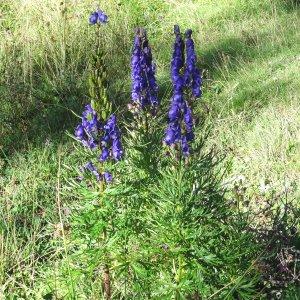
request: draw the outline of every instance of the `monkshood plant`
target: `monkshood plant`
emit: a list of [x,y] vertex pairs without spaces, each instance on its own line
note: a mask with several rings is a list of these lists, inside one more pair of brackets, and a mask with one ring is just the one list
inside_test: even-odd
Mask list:
[[[105,192],[110,184],[114,181],[113,175],[106,168],[112,169],[115,162],[120,161],[123,155],[123,149],[121,141],[121,133],[118,127],[116,115],[112,113],[112,106],[107,95],[107,77],[104,59],[104,54],[101,49],[100,40],[101,24],[108,23],[108,17],[103,11],[99,10],[91,14],[89,20],[90,24],[96,26],[96,43],[95,52],[92,57],[91,66],[91,74],[89,80],[89,88],[91,103],[86,105],[82,115],[80,124],[78,124],[75,130],[75,139],[83,145],[83,150],[78,150],[87,153],[82,156],[87,156],[91,159],[80,168],[80,173],[76,180],[81,182],[86,178],[90,178],[90,183],[93,182],[90,188],[94,193],[96,202],[92,205],[93,209],[88,208],[83,213],[78,215],[80,220],[84,222],[85,226],[90,226],[89,236],[86,240],[88,244],[86,252],[95,251],[95,255],[99,255],[99,260],[97,266],[102,268],[101,284],[102,289],[101,291],[106,299],[111,299],[111,257],[108,245],[110,242],[114,231],[113,222],[113,212],[110,204],[105,196]],[[86,184],[86,189],[82,189],[84,197],[87,197],[89,193]]]
[[[91,103],[85,107],[80,124],[76,127],[75,136],[82,146],[78,151],[80,158],[89,161],[83,165],[77,179],[73,181],[73,195],[77,197],[72,218],[73,240],[73,264],[78,285],[84,285],[87,298],[115,299],[253,299],[259,275],[254,263],[262,256],[261,247],[255,242],[255,236],[249,231],[242,215],[237,213],[228,203],[220,186],[221,176],[218,172],[218,158],[215,152],[205,148],[206,133],[195,130],[193,109],[201,95],[201,73],[196,64],[196,54],[191,30],[187,30],[183,39],[178,26],[175,26],[175,40],[171,62],[172,96],[166,130],[161,117],[164,112],[159,110],[158,89],[151,49],[144,29],[138,28],[136,32],[131,60],[132,82],[132,101],[129,106],[134,119],[122,120],[125,133],[121,133],[107,96],[106,72],[94,72],[90,81]],[[96,26],[108,20],[100,10],[91,15],[90,22]],[[125,152],[122,146],[121,137],[127,147]]]
[[[204,141],[207,137],[204,132],[195,137],[192,107],[196,105],[195,100],[201,96],[201,73],[196,64],[196,55],[190,29],[186,31],[184,41],[177,26],[175,26],[175,39],[171,64],[171,77],[173,85],[173,94],[168,115],[168,126],[165,132],[164,142],[169,148],[167,155],[162,155],[165,149],[161,147],[156,148],[152,146],[155,151],[153,155],[149,154],[149,143],[140,148],[141,157],[155,168],[145,168],[149,173],[140,189],[143,196],[144,210],[142,214],[145,235],[139,250],[146,249],[143,271],[138,281],[144,292],[139,297],[153,299],[205,299],[211,296],[220,299],[239,297],[243,299],[251,299],[255,293],[255,287],[258,281],[257,271],[250,263],[259,256],[260,247],[256,244],[254,235],[246,232],[246,224],[243,219],[227,206],[223,191],[220,187],[220,175],[215,172],[219,162],[216,155],[213,151],[206,150]],[[156,126],[155,131],[159,132],[160,128],[155,122],[151,125]],[[130,154],[133,164],[137,166],[136,162]]]

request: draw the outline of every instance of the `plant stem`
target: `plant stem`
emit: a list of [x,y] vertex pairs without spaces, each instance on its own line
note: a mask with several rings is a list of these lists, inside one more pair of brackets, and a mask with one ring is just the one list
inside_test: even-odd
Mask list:
[[105,299],[110,300],[111,298],[111,290],[110,273],[109,267],[106,263],[104,266],[103,282],[104,290]]
[[[109,266],[106,261],[106,263],[104,263],[103,278],[103,284],[104,296],[106,300],[110,300],[111,298],[111,286],[110,273]],[[99,184],[100,194],[100,195],[104,192],[105,188],[105,183],[101,180]],[[103,233],[103,237],[104,243],[106,243],[107,237],[107,233],[106,228],[105,226]],[[102,172],[102,168],[100,168],[101,173]]]

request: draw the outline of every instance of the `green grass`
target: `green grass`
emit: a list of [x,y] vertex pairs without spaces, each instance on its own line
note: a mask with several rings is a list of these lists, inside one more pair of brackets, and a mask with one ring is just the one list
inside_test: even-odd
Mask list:
[[[101,2],[101,6],[110,17],[110,22],[103,30],[103,46],[108,53],[107,58],[111,80],[110,97],[115,103],[125,106],[130,96],[130,54],[134,28],[139,25],[146,27],[156,61],[161,96],[167,104],[171,86],[169,80],[169,65],[171,53],[173,25],[177,23],[183,28],[193,28],[200,66],[204,69],[203,101],[210,111],[206,123],[213,127],[208,143],[215,146],[227,156],[230,167],[227,171],[225,181],[231,187],[236,178],[243,178],[241,185],[246,187],[245,197],[251,201],[251,210],[284,196],[299,204],[300,156],[300,105],[299,6],[296,1],[270,0],[193,0],[169,1],[110,0]],[[88,73],[88,59],[93,49],[93,28],[87,25],[87,17],[94,8],[94,1],[65,1],[43,0],[13,1],[3,0],[0,4],[0,222],[0,298],[13,299],[17,295],[23,299],[40,299],[42,294],[47,290],[45,274],[56,274],[66,266],[67,260],[61,234],[56,230],[61,218],[58,207],[58,157],[60,157],[62,170],[67,176],[65,165],[77,164],[77,159],[73,152],[72,142],[65,135],[65,129],[72,131],[76,119],[70,110],[79,113],[83,103],[87,102],[86,78]],[[72,196],[60,195],[62,208],[66,207]]]

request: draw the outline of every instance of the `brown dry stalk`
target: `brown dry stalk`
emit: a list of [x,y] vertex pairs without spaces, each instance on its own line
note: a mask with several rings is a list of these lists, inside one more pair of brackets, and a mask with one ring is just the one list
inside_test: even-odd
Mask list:
[[104,269],[103,280],[104,292],[105,298],[106,300],[110,300],[111,298],[111,290],[110,273],[109,268],[107,264],[105,264]]

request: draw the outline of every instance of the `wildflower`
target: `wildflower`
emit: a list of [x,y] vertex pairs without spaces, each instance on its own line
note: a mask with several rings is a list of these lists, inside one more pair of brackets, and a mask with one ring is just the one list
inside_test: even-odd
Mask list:
[[[102,150],[98,160],[102,163],[106,161],[110,158],[116,160],[120,160],[123,154],[123,150],[121,140],[121,134],[119,129],[117,125],[117,117],[113,114],[109,117],[104,125],[99,119],[97,114],[95,110],[94,110],[90,104],[86,105],[82,115],[82,121],[75,129],[75,133],[76,139],[80,141],[84,146],[93,150],[97,149]],[[85,166],[80,168],[80,171],[82,174],[88,171],[94,174],[98,181],[103,180],[108,183],[112,181],[112,175],[107,172],[100,174],[97,169],[92,162],[88,162]],[[76,180],[81,181],[83,178],[83,176],[79,176]]]
[[86,147],[90,148],[91,149],[96,149],[98,144],[99,144],[99,131],[102,127],[100,122],[98,119],[97,114],[92,108],[90,104],[86,105],[82,115],[82,123],[78,125],[77,126],[75,130],[75,135],[78,140]]
[[111,183],[113,179],[112,176],[112,174],[108,172],[104,172],[103,176],[106,182],[107,183]]
[[100,162],[103,162],[107,160],[109,156],[109,151],[107,147],[102,147],[102,151],[99,159]]
[[93,150],[100,146],[101,150],[101,154],[99,158],[100,162],[106,161],[109,157],[113,157],[116,160],[120,160],[122,156],[123,152],[121,141],[121,136],[120,131],[117,125],[117,120],[115,115],[113,114],[109,117],[104,126],[102,124],[99,120],[97,114],[89,104],[87,104],[82,115],[82,123],[78,125],[75,130],[75,136],[84,146],[89,148]]
[[193,121],[192,112],[187,102],[183,98],[178,104],[176,101],[176,97],[173,97],[171,105],[169,112],[169,123],[166,131],[164,140],[167,145],[170,146],[177,143],[181,143],[183,152],[188,155],[189,151],[184,149],[188,149],[187,143],[194,139],[193,126]]
[[84,169],[89,171],[94,174],[97,179],[97,181],[100,181],[101,180],[101,176],[98,171],[96,167],[94,166],[92,162],[88,162],[84,167]]
[[89,23],[92,25],[99,24],[104,24],[108,22],[108,17],[102,10],[98,10],[94,12],[90,15],[89,19]]
[[188,142],[192,140],[193,140],[194,136],[193,131],[193,118],[191,108],[186,104],[184,108],[183,119],[184,119],[186,134],[186,138]]
[[181,146],[182,152],[185,157],[189,156],[190,152],[188,143],[186,135],[185,137],[184,135],[181,141]]
[[[117,121],[116,116],[112,114],[104,126],[104,134],[101,139],[102,151],[101,155],[99,159],[101,162],[105,161],[110,157],[114,158],[116,160],[120,160],[123,154],[123,150],[121,142],[121,138],[120,131],[117,125]],[[107,150],[111,148],[111,151]]]
[[158,87],[156,82],[155,73],[156,70],[155,65],[153,62],[152,53],[149,43],[146,37],[146,32],[145,34],[145,39],[143,44],[143,48],[144,58],[146,66],[146,74],[148,82],[148,93],[149,101],[152,106],[156,106],[159,104],[157,95]]
[[195,98],[196,98],[200,97],[202,93],[201,88],[202,82],[201,73],[199,69],[197,68],[196,63],[197,59],[194,47],[194,42],[192,38],[191,37],[192,33],[192,29],[188,29],[185,34],[186,40],[185,45],[186,43],[186,66],[184,74],[184,83],[186,87],[191,88],[192,94]]
[[184,83],[182,73],[182,69],[184,66],[184,45],[183,40],[181,36],[179,26],[175,24],[174,28],[174,32],[176,36],[174,45],[173,50],[173,54],[171,64],[171,77],[173,84],[173,88],[176,92],[180,93],[184,92],[182,90],[184,86]]
[[157,95],[158,87],[156,82],[155,73],[155,66],[152,59],[152,55],[151,48],[148,41],[145,30],[141,29],[137,29],[136,34],[134,40],[134,45],[132,53],[131,61],[131,65],[132,91],[132,100],[136,103],[143,109],[147,106],[156,107],[159,103]]
[[[184,44],[180,32],[179,25],[174,26],[175,39],[171,63],[171,76],[173,87],[173,95],[168,115],[169,119],[169,123],[165,135],[164,141],[168,146],[172,146],[176,145],[180,146],[183,154],[186,158],[190,154],[190,150],[188,142],[192,141],[194,139],[193,126],[193,120],[192,111],[188,103],[184,98],[184,91],[186,80],[188,72],[184,68]],[[193,72],[195,68],[194,64],[195,57],[189,52],[189,64],[185,67]]]
[[85,134],[84,129],[84,127],[80,124],[76,127],[75,131],[75,135],[79,140],[83,140]]
[[170,123],[166,131],[166,135],[165,140],[166,144],[170,146],[170,145],[175,144],[175,143],[180,141],[181,137],[181,128],[180,124],[176,119],[176,122],[170,122]]

